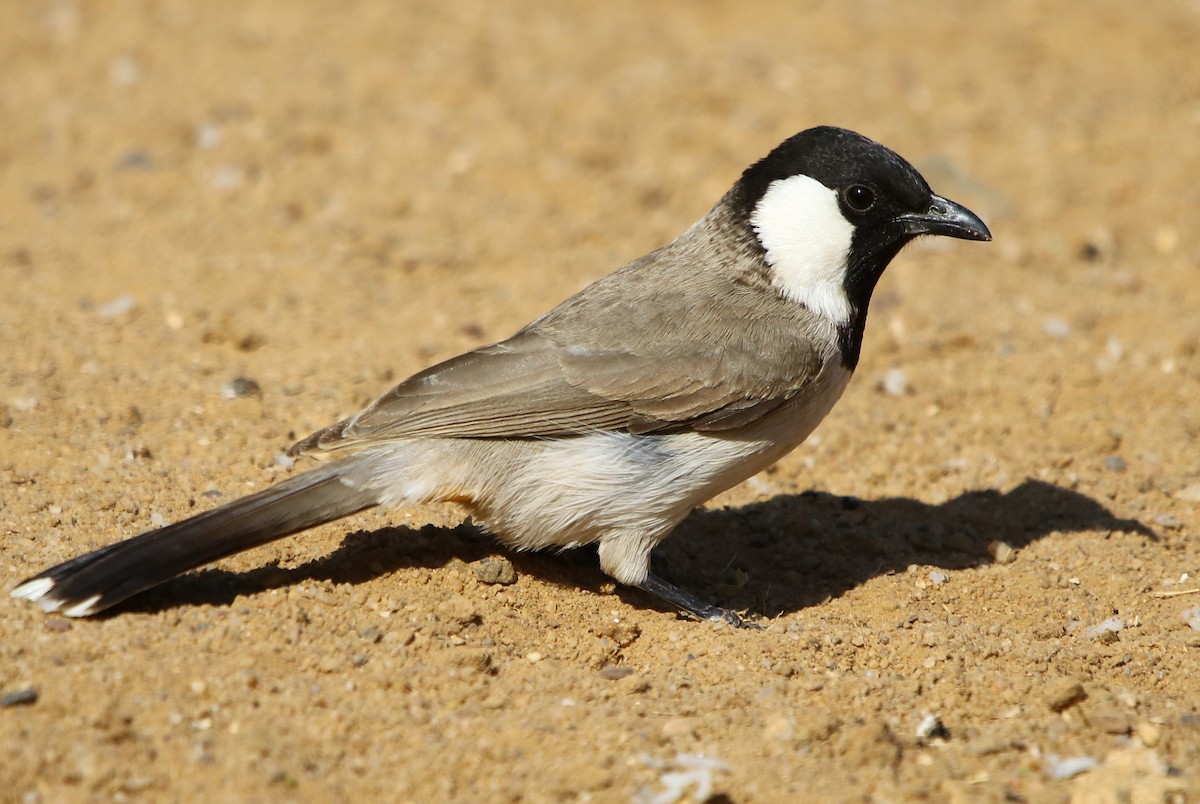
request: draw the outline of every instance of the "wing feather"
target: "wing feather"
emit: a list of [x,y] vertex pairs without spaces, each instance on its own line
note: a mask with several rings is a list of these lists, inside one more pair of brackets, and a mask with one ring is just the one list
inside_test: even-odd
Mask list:
[[[507,340],[460,355],[417,374],[396,386],[357,415],[311,435],[291,448],[293,453],[332,450],[403,438],[466,438],[529,439],[569,437],[596,430],[648,433],[686,430],[721,431],[742,427],[779,408],[815,378],[836,352],[833,334],[816,330],[823,321],[759,288],[728,279],[738,272],[722,271],[672,278],[682,267],[679,259],[664,260],[658,251],[597,282]],[[710,314],[715,298],[724,306],[718,316]],[[822,343],[832,344],[823,351],[813,345]]]

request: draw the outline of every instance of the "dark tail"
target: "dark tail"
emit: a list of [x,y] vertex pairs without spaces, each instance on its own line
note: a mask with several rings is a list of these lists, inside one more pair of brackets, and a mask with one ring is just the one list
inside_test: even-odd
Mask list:
[[264,490],[174,524],[108,546],[53,567],[23,582],[11,592],[12,596],[35,601],[46,611],[60,611],[71,618],[93,615],[181,573],[235,553],[341,518],[378,504],[377,492],[352,488],[339,478],[353,457],[292,477]]

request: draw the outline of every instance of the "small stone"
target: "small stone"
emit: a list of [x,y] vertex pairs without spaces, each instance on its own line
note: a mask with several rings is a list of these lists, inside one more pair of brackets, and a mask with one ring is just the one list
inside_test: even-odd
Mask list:
[[156,163],[153,157],[149,152],[139,148],[135,148],[124,153],[114,166],[118,172],[131,171],[144,171],[149,172],[156,170]]
[[599,674],[603,679],[616,681],[630,676],[635,672],[633,668],[617,665],[607,664],[599,670]]
[[1200,606],[1183,609],[1180,613],[1181,617],[1188,626],[1194,630],[1200,631]]
[[885,393],[890,396],[901,396],[911,392],[911,387],[904,371],[899,368],[891,368],[886,371],[881,379],[879,387]]
[[243,377],[238,377],[222,386],[221,391],[222,398],[233,400],[232,399],[249,397],[261,400],[262,396],[261,388],[258,382],[254,379]]
[[948,740],[950,737],[950,733],[937,714],[931,714],[923,718],[916,730],[916,736],[919,740],[926,741],[934,739]]
[[1113,708],[1107,708],[1088,713],[1085,721],[1093,728],[1108,734],[1117,735],[1125,735],[1130,733],[1132,729],[1132,724],[1127,713],[1119,709]]
[[1174,494],[1174,497],[1182,501],[1200,503],[1200,483],[1194,483]]
[[1153,517],[1152,521],[1161,527],[1172,530],[1176,530],[1181,528],[1183,524],[1181,520],[1174,516],[1167,514],[1161,514]]
[[124,54],[112,60],[109,65],[109,79],[115,85],[125,87],[135,84],[140,80],[142,72],[140,63],[132,55]]
[[1142,744],[1149,748],[1157,746],[1161,740],[1162,734],[1162,728],[1156,724],[1148,722],[1144,722],[1137,725],[1135,729],[1135,734]]
[[480,621],[480,616],[472,599],[462,595],[456,595],[436,605],[436,611],[453,625],[457,625],[461,628]]
[[775,713],[767,717],[763,730],[763,737],[768,741],[774,742],[791,740],[795,734],[795,729],[789,718],[785,715],[781,713]]
[[20,690],[4,694],[0,699],[0,708],[5,708],[23,705],[31,705],[37,702],[39,695],[38,691],[31,687]]
[[1120,455],[1113,455],[1106,458],[1103,463],[1105,470],[1114,473],[1124,472],[1127,468],[1127,463]]
[[1156,231],[1154,239],[1155,247],[1160,254],[1164,255],[1168,255],[1174,252],[1178,247],[1180,240],[1178,232],[1175,228],[1168,226],[1162,226]]
[[1046,759],[1046,767],[1049,777],[1060,781],[1070,779],[1081,774],[1099,767],[1100,763],[1094,758],[1087,756],[1079,756],[1061,759],[1056,755],[1048,755]]
[[1072,330],[1071,325],[1066,319],[1057,316],[1053,316],[1046,319],[1043,324],[1043,331],[1048,335],[1052,337],[1061,339],[1069,336]]
[[1016,554],[1012,547],[1005,542],[998,540],[994,540],[988,544],[988,551],[994,562],[998,564],[1007,564],[1011,563],[1015,560]]
[[1056,712],[1061,712],[1086,699],[1088,695],[1079,681],[1069,678],[1062,678],[1048,684],[1044,692],[1044,700],[1048,708]]
[[124,315],[132,311],[135,307],[136,303],[133,296],[126,294],[117,297],[103,304],[96,308],[96,315],[103,320],[111,320]]
[[493,669],[493,658],[490,652],[483,649],[473,648],[459,648],[452,653],[452,659],[458,666],[468,670],[480,673],[490,673]]
[[1111,262],[1116,254],[1116,248],[1115,239],[1109,230],[1098,226],[1090,232],[1080,245],[1079,250],[1080,257],[1086,261],[1093,262]]
[[213,173],[210,179],[210,186],[216,190],[228,192],[240,188],[245,182],[245,171],[238,165],[224,165],[217,168]]
[[693,717],[675,717],[666,721],[661,728],[661,735],[666,738],[673,738],[693,734],[697,727],[698,723],[697,719]]
[[497,585],[509,585],[516,582],[517,576],[514,566],[508,559],[501,557],[489,557],[473,562],[470,566],[477,580],[482,583]]
[[618,647],[623,648],[629,647],[641,634],[640,628],[637,624],[622,620],[616,620],[595,631],[597,636],[612,640]]
[[1118,618],[1108,618],[1102,622],[1084,629],[1083,635],[1089,639],[1103,638],[1107,635],[1114,635],[1120,632],[1124,627],[1124,623],[1122,619]]
[[221,129],[217,124],[210,122],[203,122],[197,126],[194,132],[194,142],[196,147],[201,150],[211,150],[217,147],[221,142],[223,138]]

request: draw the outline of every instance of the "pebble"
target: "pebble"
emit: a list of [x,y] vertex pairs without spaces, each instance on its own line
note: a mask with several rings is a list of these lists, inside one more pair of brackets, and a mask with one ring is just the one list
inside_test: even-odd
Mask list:
[[693,717],[674,717],[664,722],[661,728],[661,735],[666,738],[678,737],[692,734],[696,729],[698,725],[698,719]]
[[148,152],[142,149],[132,149],[124,154],[117,162],[114,167],[118,171],[144,171],[149,172],[156,170],[156,163],[152,155]]
[[1190,628],[1200,632],[1200,606],[1185,609],[1180,612],[1180,615]]
[[262,399],[262,394],[261,387],[257,381],[251,378],[243,377],[237,377],[232,380],[221,387],[221,396],[226,399],[231,399],[250,397],[257,399]]
[[994,562],[998,564],[1007,564],[1011,563],[1015,560],[1016,554],[1012,547],[1005,542],[998,540],[994,540],[988,544],[988,551]]
[[469,565],[477,580],[482,583],[488,584],[509,585],[516,582],[517,576],[514,566],[507,558],[499,557],[489,557],[473,562]]
[[112,60],[109,65],[109,78],[114,85],[125,87],[134,85],[140,80],[142,72],[140,63],[132,55],[124,54]]
[[1065,338],[1069,336],[1072,330],[1071,325],[1065,318],[1054,316],[1046,319],[1043,324],[1043,329],[1046,334],[1055,338]]
[[1126,471],[1127,463],[1123,458],[1117,455],[1113,455],[1106,458],[1103,463],[1105,470],[1118,473]]
[[210,179],[210,186],[219,191],[230,191],[240,188],[245,182],[245,171],[237,165],[223,165],[215,170]]
[[1091,232],[1079,246],[1079,253],[1081,258],[1090,262],[1111,262],[1116,253],[1116,246],[1115,239],[1110,230],[1098,227]]
[[128,313],[132,311],[136,305],[134,297],[130,295],[126,294],[117,297],[103,304],[96,308],[96,315],[103,320],[112,320]]
[[1193,483],[1175,494],[1174,497],[1182,501],[1200,503],[1200,483]]
[[39,694],[36,688],[31,687],[4,694],[0,698],[0,708],[5,708],[23,705],[30,705],[36,703],[39,697]]
[[1044,692],[1044,700],[1048,708],[1056,712],[1061,712],[1087,698],[1087,694],[1080,682],[1070,678],[1062,678],[1048,684]]
[[1087,724],[1095,729],[1111,735],[1128,735],[1132,730],[1132,724],[1128,714],[1116,708],[1108,708],[1097,711],[1087,713]]
[[1109,618],[1093,626],[1090,626],[1084,630],[1083,635],[1089,639],[1094,639],[1108,633],[1117,633],[1124,628],[1124,622],[1119,618]]
[[795,736],[795,729],[790,719],[782,713],[775,713],[767,717],[763,730],[763,738],[770,742],[789,741]]
[[197,148],[201,150],[211,150],[217,147],[221,142],[223,137],[221,129],[217,124],[210,122],[203,122],[196,127],[194,134],[194,141]]
[[489,674],[494,671],[493,657],[487,650],[475,648],[461,648],[451,653],[452,659],[460,668],[479,673]]
[[633,668],[617,665],[607,664],[599,670],[599,674],[602,679],[616,681],[627,677],[631,675],[635,672]]
[[891,368],[886,371],[883,376],[880,383],[880,387],[887,395],[894,396],[901,396],[911,392],[911,387],[904,371],[899,368]]
[[1048,755],[1047,760],[1047,772],[1054,780],[1065,780],[1070,779],[1080,774],[1097,768],[1101,764],[1095,759],[1088,756],[1080,756],[1061,759],[1056,755]]
[[1158,745],[1161,740],[1162,735],[1162,731],[1161,727],[1153,723],[1145,722],[1137,725],[1135,729],[1135,733],[1139,740],[1148,748],[1152,748]]
[[923,718],[916,730],[916,737],[920,740],[940,739],[945,740],[949,739],[950,735],[949,731],[945,726],[938,715],[934,714],[930,714]]

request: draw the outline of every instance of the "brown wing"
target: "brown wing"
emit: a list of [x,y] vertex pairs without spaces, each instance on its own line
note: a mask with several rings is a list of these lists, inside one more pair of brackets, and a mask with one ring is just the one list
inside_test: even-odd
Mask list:
[[[294,446],[292,452],[335,449],[401,438],[442,437],[515,439],[569,437],[591,431],[663,432],[690,429],[715,431],[742,426],[781,406],[814,378],[830,355],[812,347],[816,319],[757,287],[750,293],[743,283],[717,288],[721,275],[668,281],[674,263],[663,265],[658,252],[593,285],[506,341],[472,351],[423,371],[395,387],[357,415],[313,435]],[[654,282],[646,263],[659,270]],[[714,299],[721,299],[722,310],[713,310]]]

